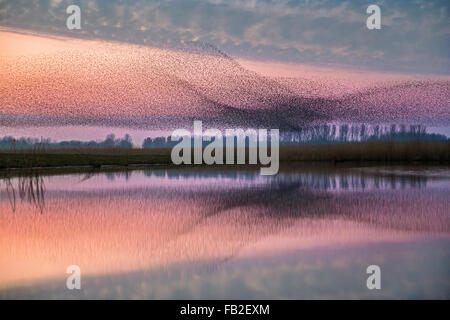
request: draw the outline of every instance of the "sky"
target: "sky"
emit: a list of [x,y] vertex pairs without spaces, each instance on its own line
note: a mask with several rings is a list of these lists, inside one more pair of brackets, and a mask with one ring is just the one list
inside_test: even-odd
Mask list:
[[[81,36],[99,39],[114,39],[120,41],[154,45],[181,46],[204,43],[213,45],[235,57],[303,63],[347,65],[357,68],[391,71],[450,74],[450,2],[445,0],[347,1],[321,0],[185,0],[156,1],[84,0],[75,1],[51,0],[0,0],[0,25],[73,36]],[[82,30],[68,31],[65,23],[67,16],[65,10],[69,4],[79,4],[81,8]],[[376,3],[381,9],[381,30],[370,30],[366,28],[367,6]]]
[[[122,136],[128,131],[138,143],[148,136],[170,133],[173,129],[192,125],[193,119],[208,121],[210,126],[291,128],[318,121],[424,124],[435,132],[450,134],[450,26],[448,1],[316,1],[222,0],[118,1],[85,0],[76,1],[0,0],[0,135],[48,137],[55,139],[102,139],[109,132]],[[81,8],[81,30],[69,30],[66,26],[66,7],[77,3]],[[367,7],[376,3],[381,9],[381,30],[370,30],[366,27]]]

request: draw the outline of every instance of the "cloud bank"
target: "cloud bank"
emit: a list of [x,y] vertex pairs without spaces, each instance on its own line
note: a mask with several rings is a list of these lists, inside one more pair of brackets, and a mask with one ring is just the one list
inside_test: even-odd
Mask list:
[[[234,56],[307,63],[339,64],[378,70],[394,70],[410,72],[450,74],[450,26],[449,21],[450,3],[444,0],[426,1],[375,1],[382,9],[382,30],[367,30],[366,25],[368,1],[300,0],[194,0],[149,1],[137,0],[123,1],[81,0],[77,1],[55,0],[1,0],[0,5],[0,24],[4,25],[73,36],[81,36],[159,46],[180,47],[194,47],[199,44],[209,43]],[[82,31],[70,31],[66,29],[66,7],[73,3],[81,5]]]

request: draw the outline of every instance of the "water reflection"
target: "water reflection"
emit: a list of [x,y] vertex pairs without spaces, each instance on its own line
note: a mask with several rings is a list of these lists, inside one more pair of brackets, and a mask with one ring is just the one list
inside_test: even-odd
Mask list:
[[[96,278],[135,274],[140,282],[143,271],[154,275],[170,272],[175,292],[184,282],[174,281],[188,270],[195,270],[204,281],[213,281],[212,274],[219,273],[228,278],[231,266],[240,270],[251,269],[258,275],[264,269],[276,273],[267,260],[274,258],[277,265],[304,264],[309,252],[317,252],[326,247],[330,252],[373,243],[411,242],[430,237],[448,237],[450,233],[449,171],[443,168],[438,174],[428,171],[411,171],[348,169],[325,169],[285,171],[274,177],[260,176],[257,171],[241,170],[206,170],[193,168],[184,170],[146,170],[43,175],[35,172],[30,175],[2,176],[0,184],[0,237],[2,249],[0,255],[0,284],[4,287],[28,286],[38,281],[63,277],[65,268],[71,264],[78,264],[86,276]],[[356,254],[352,252],[338,259],[346,266]],[[20,292],[12,289],[5,293],[20,298]],[[154,291],[150,296],[171,298],[172,294],[156,295]],[[300,250],[302,254],[289,254]],[[36,215],[36,209],[44,214]],[[243,263],[247,266],[243,269],[239,266]],[[292,255],[298,260],[289,260]]]
[[34,172],[13,178],[9,175],[5,173],[0,176],[0,195],[2,194],[1,189],[2,184],[4,185],[4,189],[6,193],[13,212],[15,212],[18,204],[17,201],[23,202],[25,201],[34,205],[40,213],[43,213],[45,206],[45,186],[44,177],[38,173]]

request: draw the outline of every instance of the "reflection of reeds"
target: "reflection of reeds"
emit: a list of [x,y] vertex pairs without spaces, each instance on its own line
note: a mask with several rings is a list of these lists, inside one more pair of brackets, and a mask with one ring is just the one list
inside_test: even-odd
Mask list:
[[7,179],[5,179],[6,190],[8,197],[8,199],[11,205],[13,212],[15,212],[16,208],[16,197],[14,188],[9,178]]
[[[22,201],[26,201],[36,206],[41,213],[43,213],[45,206],[45,185],[44,180],[42,176],[36,173],[31,175],[19,176],[13,179],[8,176],[1,177],[0,181],[4,181],[6,192],[13,212],[17,211],[16,210],[17,204],[17,199],[20,199]],[[14,185],[14,179],[16,182],[16,188]]]

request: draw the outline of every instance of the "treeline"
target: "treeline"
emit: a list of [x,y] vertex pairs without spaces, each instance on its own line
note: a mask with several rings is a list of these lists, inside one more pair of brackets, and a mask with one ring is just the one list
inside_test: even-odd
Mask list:
[[[385,126],[360,124],[362,125],[351,125],[347,124],[339,125],[329,125],[328,124],[302,128],[296,131],[288,131],[280,132],[280,145],[289,146],[308,144],[323,144],[353,142],[378,141],[409,141],[413,140],[434,141],[445,141],[449,139],[444,135],[426,132],[426,127],[422,125],[391,125]],[[146,138],[143,143],[142,148],[171,148],[179,142],[172,141],[170,136],[166,137]],[[204,147],[210,142],[203,142]],[[246,139],[246,147],[248,144],[248,139]]]
[[49,139],[41,138],[42,139],[32,138],[27,138],[23,137],[17,139],[10,136],[6,136],[0,139],[0,149],[7,150],[22,150],[39,149],[43,150],[56,149],[69,149],[88,148],[92,149],[105,148],[132,148],[133,146],[132,140],[129,134],[127,134],[122,138],[116,138],[114,134],[109,134],[104,141],[84,141],[74,140],[57,142],[53,142]]
[[426,133],[426,127],[422,125],[398,125],[394,124],[390,125],[369,125],[363,124],[355,125],[344,124],[340,125],[321,125],[303,128],[294,132],[286,132],[280,133],[280,143],[285,145],[308,144],[320,144],[354,142],[377,141],[408,141],[415,140],[438,141],[444,141],[448,139],[445,135],[430,133]]
[[[445,141],[450,140],[444,135],[431,133],[427,133],[425,127],[421,125],[389,125],[385,126],[377,125],[351,125],[347,124],[337,125],[329,125],[328,124],[302,128],[296,131],[288,131],[280,132],[280,146],[291,146],[309,144],[321,144],[374,141],[410,141],[414,140],[429,141]],[[10,136],[7,136],[0,139],[0,149],[7,150],[52,149],[71,149],[86,148],[90,149],[109,148],[133,148],[132,139],[128,133],[122,138],[116,138],[114,134],[109,134],[104,141],[83,141],[73,140],[69,141],[53,142],[49,139],[23,138],[16,139]],[[171,148],[179,142],[177,141],[172,141],[170,136],[164,137],[146,138],[142,144],[142,148],[146,149],[157,148]],[[209,145],[210,141],[204,141],[203,146]],[[246,147],[248,144],[248,137],[246,140]],[[224,144],[227,138],[224,137]]]

